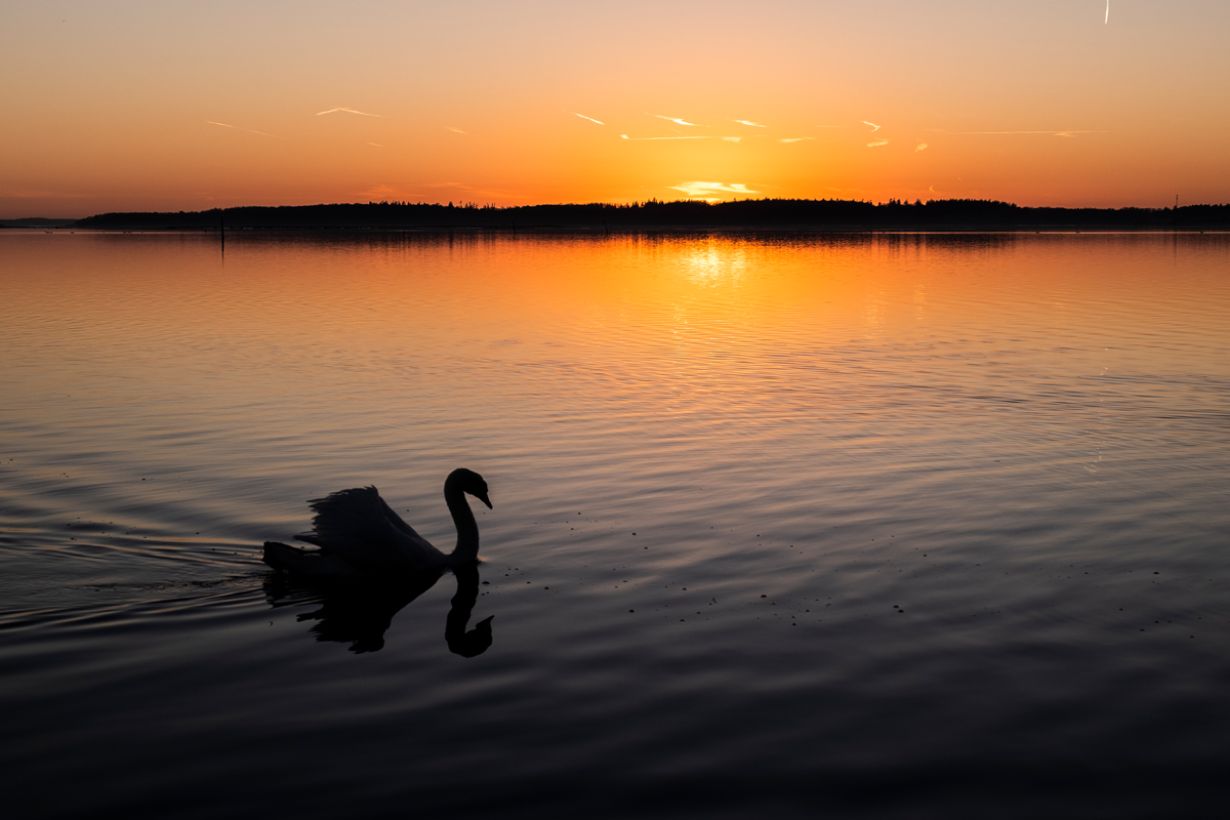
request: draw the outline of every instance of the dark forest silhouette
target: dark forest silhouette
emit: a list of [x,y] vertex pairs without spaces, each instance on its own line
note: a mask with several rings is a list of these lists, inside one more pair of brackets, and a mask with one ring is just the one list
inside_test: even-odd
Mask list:
[[1230,204],[1197,205],[1169,208],[1083,208],[1027,207],[991,200],[956,199],[907,202],[894,199],[882,204],[844,200],[761,199],[713,203],[693,201],[652,201],[629,204],[572,204],[515,206],[509,207],[393,202],[291,206],[255,206],[188,212],[142,213],[105,213],[76,221],[73,227],[93,229],[234,231],[239,230],[429,230],[624,231],[688,229],[763,229],[833,231],[891,230],[1175,230],[1230,229]]

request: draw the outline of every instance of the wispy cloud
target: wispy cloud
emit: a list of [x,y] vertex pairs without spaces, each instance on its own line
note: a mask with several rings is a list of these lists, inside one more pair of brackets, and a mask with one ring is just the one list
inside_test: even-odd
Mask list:
[[314,116],[324,116],[338,113],[342,113],[372,118],[383,118],[381,114],[370,113],[346,107],[336,107],[329,109],[316,112]]
[[606,123],[600,119],[577,112],[574,112],[575,116],[579,118],[600,126],[604,126]]
[[[630,143],[678,143],[678,141],[690,141],[710,139],[727,139],[722,136],[722,138],[717,138],[717,136],[707,136],[700,134],[677,135],[663,136],[631,136],[628,134],[619,134],[620,140],[626,140]],[[736,136],[736,140],[741,139]]]
[[423,183],[415,195],[423,199],[438,201],[446,197],[457,197],[464,196],[472,198],[481,198],[491,202],[501,200],[509,203],[523,201],[525,196],[524,192],[510,190],[479,187],[460,181],[447,180]]
[[920,152],[924,151],[928,149],[928,144],[924,142],[919,142],[915,148],[915,152]]
[[435,182],[425,183],[426,187],[431,188],[443,188],[466,189],[472,189],[472,186],[462,182],[456,181],[439,181]]
[[723,136],[719,138],[722,141],[730,143],[740,143],[743,138],[738,136]]
[[669,186],[673,190],[680,191],[690,198],[703,199],[718,199],[725,195],[754,195],[761,192],[749,188],[745,183],[725,183],[717,181],[688,181],[675,186]]
[[759,128],[766,128],[767,126],[758,122],[753,121],[744,119],[735,119],[734,122],[748,127]]
[[278,139],[282,139],[273,134],[259,130],[242,127],[227,123],[216,121],[204,121],[208,125],[230,129],[238,131]]
[[889,140],[885,139],[877,139],[867,143],[867,148],[871,148],[871,149],[883,147],[889,144]]
[[812,136],[800,136],[796,137],[784,137],[779,139],[778,141],[783,144],[793,144],[807,141],[811,141],[816,138]]
[[407,193],[396,187],[385,183],[380,183],[357,192],[358,196],[369,201],[405,200],[410,198]]
[[377,148],[384,148],[385,146],[379,143],[369,141],[369,142],[365,143],[369,146]]
[[863,123],[871,128],[872,133],[878,132],[882,127],[881,125],[870,121],[864,120]]
[[459,128],[452,126],[446,126],[446,130],[453,133],[461,135],[468,135],[469,132]]
[[657,114],[653,117],[671,122],[677,125],[688,127],[699,127],[698,124],[690,122],[681,118]]

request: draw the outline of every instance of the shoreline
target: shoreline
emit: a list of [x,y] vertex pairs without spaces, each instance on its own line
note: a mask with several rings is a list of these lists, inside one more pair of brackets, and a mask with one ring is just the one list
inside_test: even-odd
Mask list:
[[80,228],[116,230],[190,230],[208,233],[234,233],[245,231],[341,232],[540,233],[776,232],[802,234],[908,232],[1177,231],[1230,230],[1230,204],[1196,204],[1172,208],[1072,208],[1023,206],[990,200],[942,200],[876,203],[847,200],[739,200],[712,204],[695,201],[654,201],[621,205],[599,203],[513,206],[507,207],[399,202],[322,204],[294,206],[246,206],[200,211],[111,212],[74,220],[0,220],[0,224],[13,223],[49,228],[55,223]]
[[830,236],[852,235],[865,236],[886,235],[1114,235],[1118,234],[1155,235],[1230,235],[1230,226],[1195,227],[1088,225],[1053,225],[1031,226],[992,225],[895,226],[727,225],[659,224],[606,226],[588,225],[469,226],[372,226],[236,227],[223,230],[191,227],[137,225],[80,226],[76,225],[45,226],[0,225],[0,232],[32,234],[173,234],[209,236],[390,235],[478,236],[483,235],[515,236],[520,235],[633,235],[770,234]]

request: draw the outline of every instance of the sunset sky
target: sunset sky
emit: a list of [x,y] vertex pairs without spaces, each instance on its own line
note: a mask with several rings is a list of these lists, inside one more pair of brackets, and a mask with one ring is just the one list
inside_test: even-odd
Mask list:
[[0,2],[0,216],[82,216],[103,211],[200,209],[220,206],[392,200],[510,204],[688,198],[802,197],[859,199],[975,197],[1054,205],[1149,206],[1230,201],[1230,3],[1223,0],[811,0],[807,2],[181,2]]

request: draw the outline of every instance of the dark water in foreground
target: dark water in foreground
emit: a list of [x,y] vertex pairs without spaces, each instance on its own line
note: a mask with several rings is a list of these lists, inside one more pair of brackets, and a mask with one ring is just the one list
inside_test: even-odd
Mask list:
[[[7,234],[0,236],[0,689],[5,719],[0,768],[7,816],[597,816],[1138,817],[1221,816],[1230,732],[1230,322],[1230,238],[1215,236],[884,236],[872,238],[385,238],[332,242],[243,238],[220,249],[210,237]],[[472,608],[449,575],[411,601],[332,597],[278,586],[259,561],[259,543],[304,529],[307,498],[370,482],[429,539],[452,544],[440,483],[459,464],[487,477],[495,510],[477,509],[484,556]],[[494,615],[494,644],[474,658],[451,653],[445,631]]]

